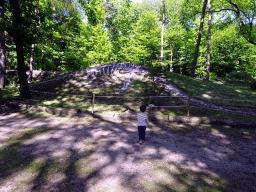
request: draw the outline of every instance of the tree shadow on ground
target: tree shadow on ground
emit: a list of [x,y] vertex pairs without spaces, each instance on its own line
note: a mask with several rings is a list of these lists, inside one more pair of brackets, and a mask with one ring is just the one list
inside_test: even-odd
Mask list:
[[[255,151],[256,147],[255,140],[231,137],[227,134],[219,131],[211,126],[206,130],[195,126],[193,131],[188,125],[176,124],[181,130],[171,129],[176,126],[172,124],[162,126],[162,122],[151,122],[147,129],[146,142],[142,145],[138,145],[138,136],[136,122],[131,120],[122,120],[107,118],[103,118],[96,114],[91,114],[92,124],[81,118],[69,118],[60,120],[44,117],[25,117],[27,116],[11,115],[1,116],[1,133],[10,130],[9,139],[1,141],[0,155],[1,161],[0,167],[1,171],[0,190],[11,182],[12,190],[23,188],[28,191],[159,191],[253,191],[256,184],[255,179]],[[33,171],[32,176],[20,179],[17,175],[24,175],[28,170]],[[16,183],[20,188],[15,187]],[[187,129],[191,130],[183,133]],[[19,184],[20,180],[24,182]]]

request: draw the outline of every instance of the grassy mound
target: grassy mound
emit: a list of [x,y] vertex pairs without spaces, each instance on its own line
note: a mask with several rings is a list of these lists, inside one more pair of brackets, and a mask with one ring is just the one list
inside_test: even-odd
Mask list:
[[250,82],[238,82],[236,81],[232,82],[225,79],[220,79],[209,82],[194,78],[192,78],[175,73],[165,72],[165,76],[173,83],[179,87],[182,90],[187,93],[191,96],[197,97],[201,99],[217,105],[228,106],[245,107],[249,107],[256,108],[256,92],[250,88]]
[[[121,70],[119,75],[106,76],[98,76],[91,84],[87,79],[85,74],[79,74],[70,78],[67,77],[60,79],[31,86],[30,89],[32,91],[33,99],[24,101],[34,105],[49,106],[65,108],[72,108],[84,110],[92,110],[92,104],[93,94],[95,94],[94,112],[105,112],[118,113],[122,113],[128,110],[138,112],[140,103],[154,104],[160,107],[154,108],[153,112],[157,114],[187,116],[187,103],[179,98],[175,97],[171,97],[171,93],[167,90],[162,82],[155,82],[157,75],[165,75],[169,82],[174,84],[186,93],[193,97],[193,96],[217,105],[230,106],[251,107],[256,108],[256,92],[250,89],[250,85],[245,83],[231,82],[223,80],[206,82],[199,79],[187,77],[179,74],[168,72],[164,72],[164,74],[154,74],[155,76],[144,77],[139,75],[133,77],[128,89],[124,92],[118,92],[122,87],[123,81],[129,78],[129,74],[126,74]],[[254,117],[227,113],[210,109],[204,108],[200,106],[200,108],[195,108],[191,107],[190,116],[224,117],[229,118],[254,119]],[[18,87],[10,86],[1,92],[1,96],[6,99],[19,99]],[[182,107],[171,107],[173,106],[184,106]],[[154,97],[156,96],[163,96],[161,97]]]

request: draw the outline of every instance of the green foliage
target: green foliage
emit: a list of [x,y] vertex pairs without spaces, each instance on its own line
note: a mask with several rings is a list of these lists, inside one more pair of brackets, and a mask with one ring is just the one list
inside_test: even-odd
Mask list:
[[142,13],[139,19],[136,24],[135,29],[135,40],[136,40],[138,45],[139,45],[136,50],[138,53],[139,58],[140,56],[140,63],[148,64],[148,65],[152,64],[153,61],[158,59],[159,58],[160,50],[160,45],[161,29],[157,22],[158,22],[158,19],[156,14],[151,10],[147,10]]
[[256,80],[255,80],[251,82],[250,85],[250,86],[252,90],[256,90]]
[[6,77],[6,81],[7,85],[12,86],[16,86],[18,84],[18,80],[19,80],[17,75],[12,75],[9,73],[7,73]]
[[210,80],[212,80],[217,79],[217,74],[213,72],[210,72],[209,75]]
[[254,81],[254,79],[248,72],[244,71],[235,71],[231,72],[230,74],[228,74],[226,78],[229,80],[234,81],[239,81],[250,82]]
[[[93,65],[115,62],[128,62],[148,65],[158,68],[160,63],[160,46],[162,11],[162,2],[151,2],[135,3],[125,0],[104,2],[100,0],[88,1],[56,1],[55,10],[53,10],[53,0],[40,0],[37,8],[35,0],[29,2],[21,0],[22,21],[25,37],[21,38],[24,43],[24,51],[26,67],[28,70],[31,54],[31,44],[35,43],[34,58],[34,69],[45,70],[52,70],[73,71]],[[186,75],[190,75],[191,64],[193,60],[203,1],[195,0],[186,1],[182,0],[166,0],[166,21],[164,37],[164,54],[163,69],[169,70],[171,64],[174,72]],[[210,78],[223,77],[233,71],[246,71],[256,77],[256,47],[246,41],[236,23],[241,21],[231,12],[223,11],[214,14],[212,19],[211,56]],[[17,60],[12,35],[12,11],[8,3],[5,8],[6,21],[1,22],[1,26],[7,26],[7,45],[10,49],[10,55],[7,59],[7,64],[13,69],[17,68]],[[207,29],[206,24],[203,31],[195,75],[201,78],[206,76]],[[255,9],[249,1],[240,1],[236,3],[243,10],[244,14],[251,16],[251,11]],[[213,1],[212,10],[219,10],[224,7],[229,8],[233,7],[226,1]],[[246,34],[251,34],[250,38],[253,39],[256,33],[252,33],[256,30],[254,24],[250,33],[250,26],[246,24],[243,27]],[[205,24],[208,20],[206,13]]]

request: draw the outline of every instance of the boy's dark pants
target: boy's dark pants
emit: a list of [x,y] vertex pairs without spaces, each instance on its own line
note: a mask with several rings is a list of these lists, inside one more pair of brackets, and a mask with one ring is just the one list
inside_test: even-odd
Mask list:
[[145,134],[146,126],[138,126],[139,138],[139,140],[145,140]]

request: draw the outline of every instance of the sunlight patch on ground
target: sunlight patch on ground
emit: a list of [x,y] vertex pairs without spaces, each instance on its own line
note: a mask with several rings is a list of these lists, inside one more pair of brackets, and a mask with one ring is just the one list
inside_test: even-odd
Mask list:
[[81,159],[80,159],[77,161],[76,161],[75,165],[76,169],[78,172],[78,177],[83,178],[88,176],[93,173],[94,170],[91,164],[91,160],[86,157]]
[[221,132],[216,129],[211,129],[211,133],[214,137],[215,136],[223,138],[226,138],[227,136],[221,133],[219,133]]
[[118,192],[122,191],[123,192],[128,192],[132,190],[127,189],[122,183],[120,177],[116,176],[111,176],[113,177],[109,177],[103,180],[98,180],[93,183],[93,186],[91,190],[97,192],[104,192],[109,191],[114,192]]
[[202,94],[203,97],[208,98],[212,98],[210,95],[206,94]]
[[49,101],[43,101],[42,104],[45,105],[59,104],[61,102],[58,100],[51,100]]
[[59,150],[54,150],[51,154],[52,157],[68,157],[70,154],[71,153],[66,150],[61,149]]

